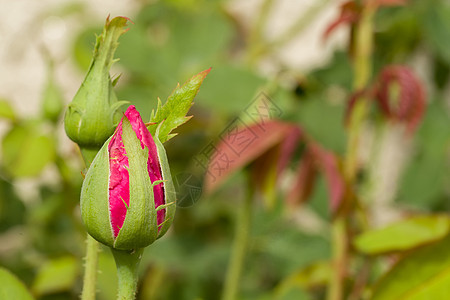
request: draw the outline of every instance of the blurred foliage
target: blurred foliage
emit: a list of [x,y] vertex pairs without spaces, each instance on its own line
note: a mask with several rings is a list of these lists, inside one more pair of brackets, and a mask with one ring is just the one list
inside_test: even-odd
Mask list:
[[[182,83],[198,72],[212,67],[189,113],[195,117],[176,131],[179,135],[166,144],[173,175],[189,173],[201,181],[206,168],[195,160],[211,142],[217,142],[230,121],[241,115],[262,89],[282,111],[281,119],[300,126],[311,139],[340,156],[345,155],[347,135],[345,125],[347,101],[352,92],[352,57],[343,49],[337,49],[327,63],[305,74],[289,66],[276,65],[278,72],[269,75],[258,68],[258,62],[274,55],[278,48],[268,49],[264,57],[249,59],[251,35],[237,18],[226,9],[227,1],[162,1],[135,1],[139,7],[128,32],[121,39],[116,55],[120,60],[113,69],[122,74],[116,88],[119,100],[129,100],[149,120],[158,98],[167,99],[178,82]],[[406,6],[380,8],[375,17],[374,74],[388,64],[412,64],[423,58],[430,70],[421,75],[429,97],[424,119],[413,139],[413,152],[398,183],[393,207],[402,216],[421,215],[412,219],[407,218],[384,228],[357,232],[353,253],[371,256],[368,286],[363,293],[366,299],[373,293],[374,299],[397,299],[408,293],[415,296],[404,299],[422,299],[416,288],[438,300],[448,293],[450,268],[448,231],[450,203],[448,160],[450,140],[448,100],[450,65],[450,4],[445,0],[410,0]],[[8,127],[1,141],[0,222],[0,266],[1,282],[26,294],[18,278],[31,290],[35,299],[78,299],[81,288],[85,233],[79,215],[78,201],[82,179],[80,158],[75,146],[69,153],[61,150],[58,132],[61,126],[60,89],[52,74],[48,75],[40,113],[31,119],[23,119],[5,99],[0,99],[0,119]],[[258,195],[253,213],[250,244],[241,285],[241,299],[323,299],[329,277],[331,248],[329,234],[330,215],[327,185],[320,176],[306,204],[294,211],[286,206],[283,188],[290,183],[288,174],[279,184],[272,210],[264,206],[263,195]],[[245,191],[243,170],[238,170],[212,195],[202,195],[192,206],[179,208],[171,232],[146,250],[142,264],[138,299],[219,299],[230,251],[235,215]],[[72,61],[84,74],[90,62],[96,34],[100,33],[104,20],[90,20],[82,4],[54,10],[63,18],[74,16],[85,24],[72,43]],[[116,280],[114,261],[106,248],[101,252],[98,300],[114,300]],[[314,216],[314,225],[308,226],[295,215],[304,209]],[[37,195],[27,195],[21,190],[32,178],[37,186]],[[351,266],[352,272],[363,269],[361,260],[355,259]],[[299,161],[303,151],[299,147],[293,155],[293,162]],[[374,116],[372,123],[376,131],[382,120]],[[294,167],[289,165],[286,172],[292,176]],[[1,284],[0,294],[9,293]],[[348,278],[348,285],[352,285],[355,278]],[[369,176],[362,172],[359,181]],[[392,260],[399,261],[391,269]]]
[[7,270],[2,268],[0,270],[0,278],[2,283],[2,287],[0,289],[0,296],[4,299],[22,299],[24,300],[33,299],[33,298],[21,281],[17,279],[17,278]]

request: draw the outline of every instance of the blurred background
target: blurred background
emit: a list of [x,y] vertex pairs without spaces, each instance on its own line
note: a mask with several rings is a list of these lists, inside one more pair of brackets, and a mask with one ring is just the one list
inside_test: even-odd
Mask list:
[[[352,64],[353,22],[343,12],[344,1],[324,0],[288,0],[208,1],[204,0],[114,1],[0,0],[0,264],[19,277],[38,299],[77,299],[81,290],[85,234],[79,212],[79,195],[84,167],[76,145],[65,136],[62,119],[64,109],[76,92],[89,66],[96,35],[100,34],[107,16],[126,16],[132,20],[127,33],[122,36],[115,56],[120,59],[112,68],[111,75],[122,74],[115,89],[120,99],[131,101],[147,120],[159,97],[164,101],[175,87],[201,71],[211,68],[189,113],[195,117],[176,131],[180,134],[166,145],[173,176],[178,180],[178,197],[186,200],[178,210],[170,233],[147,249],[142,263],[138,299],[219,299],[230,252],[235,218],[247,188],[246,171],[250,160],[239,166],[209,194],[204,192],[203,181],[207,168],[196,160],[209,145],[218,143],[222,133],[236,117],[243,119],[247,108],[264,95],[277,113],[275,118],[298,127],[311,139],[338,157],[345,156],[347,135],[345,118],[349,101],[354,93],[354,70]],[[426,106],[414,134],[404,135],[404,125],[372,110],[362,132],[358,156],[365,169],[358,175],[360,195],[368,209],[367,218],[374,229],[414,213],[444,213],[450,210],[449,160],[450,154],[450,3],[445,0],[411,0],[402,5],[387,5],[379,8],[374,18],[373,71],[368,81],[375,86],[380,71],[387,65],[406,65],[414,73],[425,95]],[[285,202],[305,150],[301,144],[294,152],[271,192],[264,188],[255,195],[251,222],[250,241],[241,284],[241,299],[323,299],[326,275],[297,281],[289,286],[293,274],[315,263],[329,260],[331,254],[330,231],[331,214],[327,177],[320,173],[310,191],[292,205]],[[108,250],[100,253],[99,299],[114,299],[116,282],[114,261]]]

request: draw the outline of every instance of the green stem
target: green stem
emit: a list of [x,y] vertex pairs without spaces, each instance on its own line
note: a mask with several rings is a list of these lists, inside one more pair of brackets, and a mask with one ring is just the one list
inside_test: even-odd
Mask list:
[[[95,300],[96,296],[97,269],[98,261],[99,245],[97,241],[88,234],[87,235],[87,244],[85,262],[85,270],[83,282],[83,287],[81,296],[81,300]],[[98,149],[94,150],[89,149],[81,148],[81,152],[87,168],[89,167],[98,151]]]
[[111,248],[116,264],[117,269],[118,281],[118,293],[117,300],[134,300],[136,293],[138,278],[138,269],[141,259],[144,248],[131,251],[124,251],[118,250]]
[[84,282],[83,287],[81,298],[83,300],[94,300],[96,296],[96,285],[97,275],[98,255],[99,249],[98,242],[95,240],[88,234],[87,237],[87,248],[85,262],[85,270],[83,282]]
[[259,55],[263,53],[265,49],[266,42],[263,34],[264,26],[266,23],[274,2],[274,0],[264,0],[262,4],[261,9],[257,17],[257,19],[249,35],[247,51],[247,54],[249,65],[253,65],[259,57]]
[[232,300],[237,299],[237,297],[244,259],[247,249],[249,236],[249,232],[251,220],[253,189],[249,183],[245,201],[242,203],[242,207],[235,223],[235,235],[232,248],[231,256],[228,265],[224,287],[222,294],[222,300]]
[[90,165],[94,159],[99,150],[100,149],[93,149],[81,148],[80,150],[84,161],[87,168],[89,168]]
[[376,10],[376,6],[375,1],[367,1],[361,14],[361,18],[355,30],[354,67],[354,80],[353,85],[355,90],[357,91],[365,88],[371,76],[372,70],[372,65],[373,35],[373,20]]
[[[372,71],[372,60],[371,60],[373,45],[373,18],[376,11],[376,7],[375,2],[368,1],[365,5],[355,31],[354,66],[354,78],[353,87],[355,91],[361,91],[366,87],[370,78]],[[337,213],[332,222],[333,267],[333,272],[331,276],[327,297],[328,300],[339,300],[344,299],[344,292],[343,288],[348,262],[349,239],[347,229],[347,222],[348,216],[346,210],[342,210]],[[356,102],[349,119],[349,130],[347,144],[347,151],[344,162],[344,175],[346,183],[352,190],[355,185],[355,181],[358,170],[359,139],[361,134],[362,127],[367,114],[368,106],[368,99],[362,97]],[[346,199],[347,202],[351,202],[351,199]]]
[[368,108],[368,101],[365,97],[361,97],[356,102],[350,116],[349,123],[349,127],[347,143],[347,153],[345,157],[344,166],[344,175],[348,183],[352,183],[356,177],[358,169],[358,152],[360,140],[361,132],[367,112]]
[[345,217],[340,213],[333,221],[332,225],[332,229],[333,261],[333,271],[328,291],[327,300],[338,300],[343,299],[343,288],[345,272],[346,268],[347,256],[347,242],[346,221]]
[[[356,92],[363,90],[367,85],[372,72],[372,60],[371,60],[373,45],[373,19],[376,9],[374,5],[370,2],[365,5],[361,18],[355,31],[355,46],[354,50],[355,54],[354,63],[354,78],[353,87]],[[367,114],[368,106],[368,99],[361,97],[356,102],[349,120],[349,135],[347,145],[347,154],[345,160],[344,171],[347,182],[352,183],[356,175],[358,166],[357,165],[359,139],[362,127]]]

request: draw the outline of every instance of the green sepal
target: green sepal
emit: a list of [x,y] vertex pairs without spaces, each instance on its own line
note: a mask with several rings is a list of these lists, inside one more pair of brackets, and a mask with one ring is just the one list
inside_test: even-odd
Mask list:
[[[162,237],[168,230],[171,226],[176,209],[176,193],[171,174],[168,161],[166,152],[164,147],[158,137],[159,130],[159,126],[154,136],[153,134],[154,141],[156,145],[161,169],[162,177],[164,181],[164,195],[165,205],[168,205],[166,208],[165,215],[165,219],[162,225],[160,225],[160,229],[158,233],[158,238]],[[174,203],[173,205],[169,205],[168,204]]]
[[125,116],[122,121],[122,138],[128,158],[129,168],[129,178],[130,200],[129,207],[123,225],[116,238],[114,244],[114,248],[122,250],[136,249],[145,247],[152,243],[157,238],[157,218],[154,200],[153,187],[147,170],[148,154],[148,148],[142,149],[140,142],[132,128],[130,121]]
[[80,201],[80,207],[82,219],[89,234],[98,241],[108,246],[113,247],[114,245],[114,234],[111,225],[109,209],[109,162],[108,145],[111,139],[110,137],[105,143],[93,160],[84,180],[82,187]]
[[176,202],[172,202],[162,205],[158,206],[156,209],[156,211],[159,211],[168,208],[166,207],[172,206],[176,204]]
[[70,139],[77,143],[80,147],[87,148],[96,149],[100,148],[107,139],[113,134],[114,130],[121,118],[120,106],[128,102],[123,101],[119,102],[113,88],[109,72],[111,65],[115,62],[114,55],[116,49],[118,45],[118,39],[126,31],[125,27],[129,19],[122,17],[117,17],[111,20],[107,19],[102,35],[97,37],[92,61],[86,76],[84,80],[65,113],[64,125],[66,133]]
[[157,180],[153,182],[152,183],[152,187],[153,187],[161,183],[163,183],[167,181],[165,180]]

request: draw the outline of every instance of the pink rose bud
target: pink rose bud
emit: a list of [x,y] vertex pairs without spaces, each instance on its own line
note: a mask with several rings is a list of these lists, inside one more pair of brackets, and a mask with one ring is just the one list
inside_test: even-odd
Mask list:
[[175,192],[164,148],[156,136],[152,137],[134,106],[130,106],[125,113],[114,133],[105,143],[100,150],[91,165],[84,180],[81,193],[81,214],[88,233],[101,243],[120,250],[128,250],[146,247],[165,234],[171,224],[175,210]]

